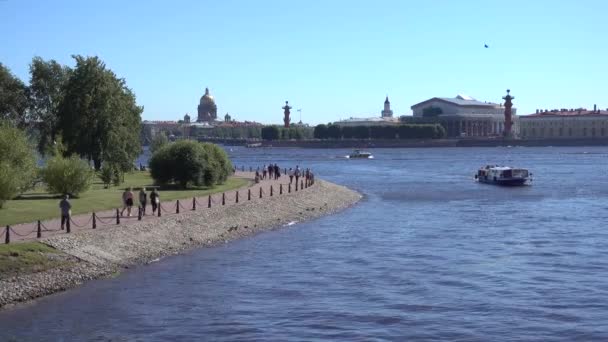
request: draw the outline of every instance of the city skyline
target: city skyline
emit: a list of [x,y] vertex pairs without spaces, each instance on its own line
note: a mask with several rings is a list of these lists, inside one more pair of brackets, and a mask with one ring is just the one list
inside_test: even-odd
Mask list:
[[7,1],[0,2],[0,30],[14,33],[4,38],[0,61],[25,83],[29,81],[28,65],[35,55],[72,66],[71,54],[98,55],[136,93],[139,104],[144,106],[143,120],[177,120],[187,114],[195,118],[200,97],[207,86],[217,101],[219,118],[228,112],[236,120],[281,124],[283,103],[287,100],[293,107],[292,120],[315,124],[361,116],[380,116],[385,95],[389,96],[395,116],[411,115],[410,106],[433,97],[452,97],[463,93],[482,101],[501,103],[506,88],[511,89],[519,115],[535,113],[535,109],[608,107],[603,95],[606,73],[602,57],[608,48],[599,43],[608,31],[601,23],[608,5],[600,1],[584,1],[569,4],[541,1],[531,4],[524,1],[513,1],[508,4],[471,1],[455,3],[440,1],[430,4],[410,4],[391,0],[372,4],[341,1],[299,4],[270,1],[255,4],[242,1],[223,3],[186,1],[176,5],[157,1],[127,4],[110,1],[101,6],[69,1],[46,3]]

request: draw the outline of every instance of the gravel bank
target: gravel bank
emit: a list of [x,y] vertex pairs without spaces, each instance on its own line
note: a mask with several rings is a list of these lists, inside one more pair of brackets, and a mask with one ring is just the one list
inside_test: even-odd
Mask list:
[[344,187],[317,179],[315,185],[302,191],[262,198],[257,198],[234,205],[187,212],[148,222],[143,221],[125,226],[118,226],[96,230],[84,231],[69,235],[56,235],[41,241],[46,244],[66,253],[66,265],[49,271],[22,275],[0,280],[0,307],[12,303],[24,301],[74,287],[88,280],[107,276],[127,267],[146,263],[165,256],[176,254],[184,250],[202,246],[211,246],[280,227],[292,222],[299,222],[330,214],[347,208],[362,198],[360,194]]

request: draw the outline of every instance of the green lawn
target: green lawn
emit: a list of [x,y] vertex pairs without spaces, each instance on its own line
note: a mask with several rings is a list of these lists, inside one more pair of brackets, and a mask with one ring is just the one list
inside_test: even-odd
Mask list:
[[[61,198],[57,195],[47,193],[44,188],[38,188],[21,196],[21,198],[5,202],[4,206],[0,211],[0,227],[20,223],[24,223],[59,217],[59,202]],[[153,182],[148,172],[137,171],[125,175],[125,182],[117,187],[112,186],[106,190],[98,179],[88,191],[80,195],[80,197],[71,199],[73,215],[122,207],[122,193],[125,188],[132,187],[137,199],[137,192],[141,186],[151,187]],[[242,187],[248,184],[248,180],[240,178],[229,178],[227,183],[210,188],[201,188],[182,190],[174,187],[166,188],[160,188],[160,195],[161,201],[188,198],[226,191]]]
[[[59,266],[68,262],[65,258],[60,258],[62,253],[52,248],[37,242],[26,242],[16,244],[0,245],[0,278],[21,274],[37,272]],[[57,257],[50,257],[54,255]]]

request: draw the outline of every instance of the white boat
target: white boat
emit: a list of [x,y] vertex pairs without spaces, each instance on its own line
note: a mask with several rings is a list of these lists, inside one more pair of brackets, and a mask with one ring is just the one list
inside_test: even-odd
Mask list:
[[247,146],[245,147],[250,148],[257,148],[262,147],[262,143],[249,143],[245,145]]
[[527,169],[521,168],[516,168],[505,166],[487,165],[479,169],[475,175],[475,179],[479,182],[483,183],[507,186],[519,186],[524,185],[531,180],[531,174]]
[[347,156],[347,158],[352,159],[369,159],[373,158],[373,155],[371,153],[358,150],[354,150],[351,154]]

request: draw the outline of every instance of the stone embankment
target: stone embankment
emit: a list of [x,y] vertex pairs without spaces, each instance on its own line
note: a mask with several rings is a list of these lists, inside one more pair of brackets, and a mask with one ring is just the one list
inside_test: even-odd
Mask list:
[[188,249],[201,246],[212,246],[280,227],[292,222],[299,222],[330,214],[349,207],[362,198],[360,194],[344,187],[317,179],[314,185],[300,191],[249,201],[230,206],[219,206],[206,210],[192,211],[160,218],[153,221],[145,221],[103,229],[82,231],[75,234],[56,235],[40,241],[65,253],[59,257],[65,259],[64,266],[41,272],[14,276],[0,280],[0,307],[13,303],[25,301],[74,287],[88,280],[109,276],[129,267],[150,262],[162,257],[175,254]]

